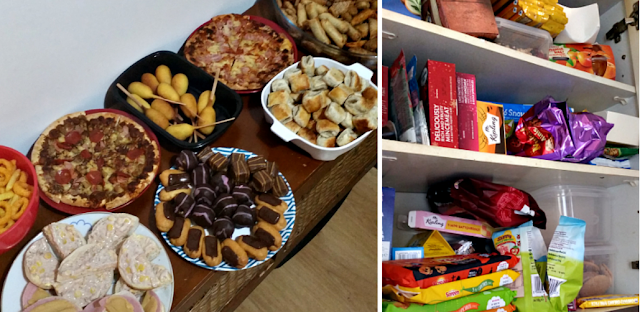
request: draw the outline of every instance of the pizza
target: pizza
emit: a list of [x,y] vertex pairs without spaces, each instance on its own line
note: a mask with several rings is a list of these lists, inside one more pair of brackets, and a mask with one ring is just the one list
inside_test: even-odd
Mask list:
[[270,27],[253,20],[246,16],[234,14],[227,14],[215,17],[192,34],[185,43],[184,54],[189,61],[214,76],[220,70],[220,81],[234,90],[248,90],[261,88],[279,72],[294,63],[295,59],[292,43],[286,36],[275,31]]
[[34,165],[41,190],[54,202],[80,207],[110,210],[126,203],[135,198],[153,181],[159,165],[160,155],[158,144],[149,138],[142,126],[129,118],[119,114],[106,112],[90,114],[79,112],[62,117],[50,125],[40,136],[34,145],[31,158]]

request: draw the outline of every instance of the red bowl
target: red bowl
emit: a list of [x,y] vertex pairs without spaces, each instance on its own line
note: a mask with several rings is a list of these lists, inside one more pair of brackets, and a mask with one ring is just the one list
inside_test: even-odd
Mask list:
[[[61,202],[57,203],[52,200],[43,192],[41,192],[40,197],[47,205],[59,211],[73,215],[90,212],[114,212],[123,208],[130,204],[138,198],[136,197],[126,203],[110,210],[102,209],[94,209],[69,205]],[[114,109],[91,109],[84,112],[88,115],[104,112],[119,114],[129,118],[143,127],[151,140],[157,143],[159,154],[160,152],[160,145],[157,138],[154,133],[149,127],[149,126],[135,117],[125,112]],[[153,183],[151,183],[137,196],[141,196],[149,187]],[[154,179],[157,174],[157,170],[159,170],[159,163],[155,173],[154,174]],[[160,154],[158,156],[160,162]]]
[[19,152],[11,148],[4,146],[0,146],[0,158],[10,160],[16,160],[16,165],[18,169],[24,171],[28,174],[27,183],[34,186],[34,190],[29,200],[29,204],[22,216],[6,231],[0,235],[0,255],[16,245],[23,239],[34,223],[38,211],[39,203],[38,197],[39,191],[35,168],[29,159]]
[[[270,20],[263,17],[258,16],[248,15],[249,19],[268,26],[274,30],[274,31],[283,35],[291,42],[292,46],[292,50],[294,55],[294,59],[293,63],[298,62],[299,58],[299,53],[297,48],[296,43],[289,33],[286,31],[276,23]],[[249,94],[257,93],[261,91],[264,86],[258,89],[238,90],[232,89],[237,93],[242,95]],[[192,37],[196,32],[206,25],[212,22],[210,19],[197,28],[190,34],[188,38]],[[178,53],[184,57],[184,49],[187,39],[180,49]],[[287,66],[281,70],[284,70]]]

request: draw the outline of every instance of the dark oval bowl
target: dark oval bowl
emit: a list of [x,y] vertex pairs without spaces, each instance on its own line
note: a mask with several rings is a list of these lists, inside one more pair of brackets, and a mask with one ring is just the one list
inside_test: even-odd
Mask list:
[[[186,149],[196,151],[208,146],[221,136],[235,122],[232,121],[217,125],[212,133],[196,143],[179,140],[160,127],[143,114],[126,102],[127,96],[115,85],[119,83],[126,88],[131,82],[140,81],[143,73],[155,73],[156,66],[165,65],[169,67],[172,74],[183,73],[189,78],[189,84],[187,92],[193,94],[197,100],[202,91],[210,90],[215,78],[176,53],[168,51],[159,51],[146,56],[129,67],[111,84],[105,96],[104,107],[117,109],[130,113],[148,125],[158,137],[160,145],[169,151],[176,152]],[[241,112],[243,107],[242,99],[237,93],[222,83],[218,82],[214,107],[216,114],[216,122],[233,117],[237,118]],[[183,118],[189,120],[179,111]]]

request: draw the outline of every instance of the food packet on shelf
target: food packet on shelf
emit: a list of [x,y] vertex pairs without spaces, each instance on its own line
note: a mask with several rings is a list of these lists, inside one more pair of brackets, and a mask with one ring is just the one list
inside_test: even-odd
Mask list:
[[382,261],[382,271],[383,285],[398,285],[406,287],[416,287],[424,289],[434,286],[455,281],[479,276],[512,268],[518,263],[518,257],[511,255],[500,255],[496,253],[490,254],[479,254],[461,255],[419,259],[411,259],[387,261]]
[[521,275],[513,284],[506,286],[516,292],[516,305],[519,311],[525,312],[550,311],[550,305],[543,285],[544,277],[546,272],[547,250],[546,245],[539,229],[533,226],[533,222],[529,221],[516,228],[507,229],[502,231],[495,232],[492,237],[496,248],[500,254],[517,256],[521,261],[512,269]]
[[631,306],[639,306],[639,297],[636,293],[636,295],[605,295],[579,298],[577,302],[580,308],[584,309],[587,308],[605,307],[622,306],[628,305]]
[[477,293],[487,290],[510,284],[521,275],[512,270],[508,269],[502,271],[466,279],[458,280],[434,286],[424,289],[416,287],[415,288],[392,285],[387,285],[383,287],[383,294],[388,296],[392,299],[401,302],[410,302],[427,304],[432,305]]
[[586,222],[582,220],[561,215],[558,227],[556,229],[549,247],[547,259],[547,271],[549,286],[549,293],[550,301],[554,311],[568,311],[567,305],[577,296],[583,283],[584,249],[584,238],[586,227]]
[[508,305],[504,307],[489,310],[481,311],[484,312],[512,312],[516,311],[516,309],[515,305],[511,304]]
[[476,312],[502,308],[506,311],[514,311],[507,308],[514,299],[514,292],[505,287],[499,287],[463,297],[436,304],[428,305],[417,303],[406,303],[389,300],[382,300],[382,312],[440,312],[444,311],[467,312]]

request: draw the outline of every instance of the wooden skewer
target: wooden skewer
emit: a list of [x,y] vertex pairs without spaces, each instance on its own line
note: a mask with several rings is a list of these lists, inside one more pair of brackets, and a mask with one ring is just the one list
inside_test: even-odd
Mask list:
[[210,95],[210,101],[213,101],[213,99],[215,95],[215,93],[217,86],[219,78],[220,70],[218,69],[216,73],[216,74]]
[[195,130],[194,132],[199,138],[204,139],[207,137],[205,136],[201,133],[199,131]]
[[146,111],[146,110],[145,106],[141,103],[140,104],[139,100],[132,96],[132,94],[119,83],[117,83],[117,87],[130,98],[144,111]]
[[185,103],[174,101],[168,99],[155,95],[153,95],[153,98],[158,99],[164,100],[165,101],[169,103],[180,105],[186,105]]
[[193,136],[194,142],[197,143],[198,141],[198,136],[196,134],[197,131],[194,131]]
[[235,117],[234,117],[227,119],[213,123],[200,126],[194,127],[192,128],[195,130],[208,127],[219,124],[234,120],[235,120]]

